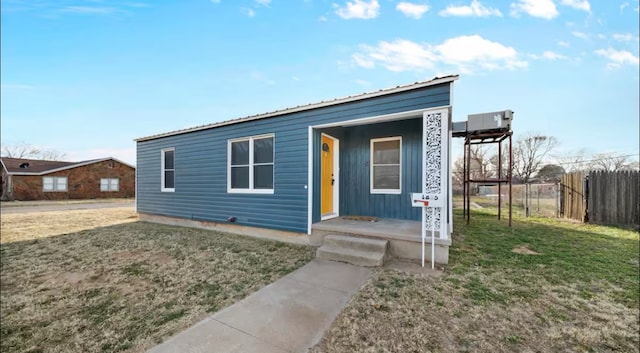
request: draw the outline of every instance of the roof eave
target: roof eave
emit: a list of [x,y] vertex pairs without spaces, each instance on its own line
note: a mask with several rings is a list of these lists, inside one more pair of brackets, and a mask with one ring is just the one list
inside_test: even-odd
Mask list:
[[48,170],[40,172],[8,172],[7,170],[7,175],[11,175],[34,176],[40,176],[50,174],[52,173],[66,170],[80,167],[109,160],[113,160],[134,169],[136,168],[134,166],[122,161],[112,157],[98,159],[79,162],[75,164]]
[[391,94],[418,89],[435,85],[452,82],[458,80],[459,75],[451,75],[440,77],[427,81],[388,89],[384,89],[353,96],[349,96],[328,101],[323,101],[307,105],[284,109],[267,113],[224,121],[186,129],[168,132],[134,139],[135,142],[141,142],[199,131],[230,125],[268,118],[304,111],[362,100],[368,99]]

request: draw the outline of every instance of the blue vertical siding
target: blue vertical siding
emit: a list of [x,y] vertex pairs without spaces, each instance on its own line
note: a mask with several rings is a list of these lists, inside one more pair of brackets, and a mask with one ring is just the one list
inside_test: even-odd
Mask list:
[[[340,210],[342,215],[359,215],[416,220],[421,219],[420,210],[411,206],[410,195],[414,192],[421,192],[422,136],[422,119],[412,119],[400,121],[352,127],[345,130],[344,139],[341,143]],[[370,194],[370,140],[376,138],[391,137],[402,136],[402,169],[401,194]]]
[[[440,106],[449,105],[449,82],[439,85],[347,103],[252,121],[138,142],[137,147],[137,204],[139,212],[206,221],[227,222],[228,217],[235,216],[238,224],[299,232],[307,232],[308,160],[308,126],[317,125]],[[257,135],[275,133],[274,150],[274,194],[227,194],[227,140]],[[393,211],[394,206],[403,204],[402,195],[380,195],[381,201],[374,198],[366,202],[366,210],[360,206],[346,203],[340,207],[353,213],[369,211],[397,214],[399,218],[412,218],[411,211]],[[169,147],[175,147],[175,193],[160,192],[160,150]],[[347,130],[334,129],[333,133],[341,134],[341,149],[346,150]],[[375,133],[366,129],[353,128],[352,133],[368,136]],[[319,132],[315,131],[313,139],[314,146],[319,146]],[[419,190],[409,190],[403,179],[403,194]],[[314,187],[314,199],[319,200],[319,188]],[[403,152],[410,141],[403,140]],[[348,197],[341,197],[341,201],[347,202]],[[396,200],[386,196],[399,196]],[[314,166],[314,171],[319,171],[319,166]],[[357,178],[362,176],[349,176],[349,178]]]

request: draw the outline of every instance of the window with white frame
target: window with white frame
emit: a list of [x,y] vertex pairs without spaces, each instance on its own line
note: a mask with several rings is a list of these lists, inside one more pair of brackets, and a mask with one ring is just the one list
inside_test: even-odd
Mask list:
[[274,185],[274,134],[249,137],[240,139],[229,140],[228,145],[228,192],[234,192],[261,193],[273,193]]
[[370,149],[371,153],[370,164],[370,192],[380,194],[397,194],[401,193],[401,172],[402,150],[402,137],[389,137],[383,138],[371,139],[371,144]]
[[175,148],[166,148],[161,151],[161,191],[166,192],[175,192]]
[[67,191],[67,177],[43,177],[43,191],[48,192],[62,192]]
[[119,191],[119,179],[117,178],[101,178],[100,183],[100,191],[105,192],[110,192]]

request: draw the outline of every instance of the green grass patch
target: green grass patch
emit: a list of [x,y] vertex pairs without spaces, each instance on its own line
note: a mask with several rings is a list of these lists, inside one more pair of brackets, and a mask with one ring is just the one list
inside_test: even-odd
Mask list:
[[403,273],[388,269],[379,270],[350,303],[312,353],[364,352],[490,352],[501,353],[520,352],[637,352],[640,344],[638,303],[640,287],[638,256],[640,251],[637,232],[610,227],[588,225],[554,219],[514,217],[513,226],[509,228],[506,220],[497,220],[496,213],[489,210],[473,210],[469,226],[459,210],[454,212],[454,234],[448,263],[441,276],[415,273]]

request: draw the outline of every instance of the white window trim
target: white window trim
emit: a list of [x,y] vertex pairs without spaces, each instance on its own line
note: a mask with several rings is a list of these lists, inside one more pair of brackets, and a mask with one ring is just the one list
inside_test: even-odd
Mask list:
[[[173,147],[169,148],[165,148],[161,150],[161,191],[164,192],[175,192],[175,185],[176,177],[175,166],[176,168],[175,148]],[[164,187],[165,183],[165,152],[170,152],[168,151],[173,151],[174,153],[174,168],[172,169],[174,173],[174,188],[166,188]]]
[[[100,181],[100,191],[103,192],[118,192],[119,190],[120,183],[119,182],[119,178],[101,178]],[[106,186],[107,184],[107,188],[106,190],[102,190],[102,188],[103,180],[107,180]],[[115,180],[117,181],[117,188],[113,189],[112,186],[112,181]]]
[[[370,140],[370,194],[402,194],[402,136],[394,136],[396,137],[376,138]],[[373,172],[374,166],[374,144],[377,142],[384,142],[387,141],[399,141],[400,143],[399,150],[400,154],[398,168],[399,166],[399,189],[374,189],[374,176]]]
[[[228,140],[227,170],[227,192],[230,193],[257,194],[274,194],[275,184],[275,143],[276,145],[275,134],[265,134],[233,139]],[[254,189],[254,164],[253,160],[254,156],[253,149],[254,140],[264,138],[273,138],[273,162],[271,163],[257,164],[260,165],[266,165],[273,164],[273,173],[272,177],[273,185],[273,189]],[[233,142],[249,141],[249,188],[231,188],[231,162],[232,144]]]
[[[68,177],[50,176],[44,176],[42,180],[43,186],[43,192],[67,192],[68,190]],[[51,178],[53,181],[53,189],[51,190],[46,190],[44,186],[45,184],[44,180],[47,178]],[[65,179],[65,189],[62,189],[64,190],[58,188],[58,179]]]

